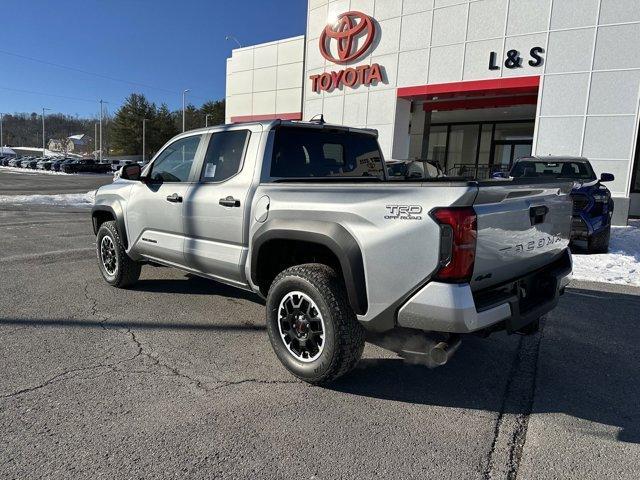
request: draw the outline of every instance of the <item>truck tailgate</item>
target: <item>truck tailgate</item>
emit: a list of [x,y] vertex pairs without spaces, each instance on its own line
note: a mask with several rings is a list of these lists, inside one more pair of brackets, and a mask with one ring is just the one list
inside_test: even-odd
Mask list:
[[570,192],[572,187],[572,183],[516,184],[512,182],[488,182],[479,184],[479,189],[473,206],[477,216],[477,236],[476,257],[471,284],[472,290],[480,290],[516,278],[541,268],[550,263],[569,246],[572,206]]

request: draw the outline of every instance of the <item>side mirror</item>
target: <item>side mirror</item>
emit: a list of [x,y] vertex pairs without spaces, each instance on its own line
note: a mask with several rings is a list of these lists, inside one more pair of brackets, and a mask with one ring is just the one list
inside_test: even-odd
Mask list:
[[613,174],[609,173],[602,173],[600,179],[601,182],[610,182],[615,180],[615,176]]
[[141,169],[140,165],[136,164],[125,165],[122,170],[120,177],[123,179],[138,181],[140,178],[142,169]]

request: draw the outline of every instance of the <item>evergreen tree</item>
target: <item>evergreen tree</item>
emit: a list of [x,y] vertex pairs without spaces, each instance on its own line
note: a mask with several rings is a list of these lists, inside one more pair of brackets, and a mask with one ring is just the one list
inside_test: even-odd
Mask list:
[[142,154],[142,147],[143,119],[148,119],[147,126],[154,121],[157,115],[157,108],[154,104],[149,102],[143,94],[132,93],[125,101],[114,117],[110,131],[110,143],[116,154],[137,155]]
[[208,126],[215,125],[225,124],[225,100],[220,100],[218,101],[209,101],[203,104],[200,109],[201,115],[206,118],[206,115],[209,115]]
[[157,110],[156,114],[152,121],[147,123],[147,144],[148,160],[154,154],[169,140],[181,131],[176,127],[173,116],[171,112],[166,104],[162,104]]

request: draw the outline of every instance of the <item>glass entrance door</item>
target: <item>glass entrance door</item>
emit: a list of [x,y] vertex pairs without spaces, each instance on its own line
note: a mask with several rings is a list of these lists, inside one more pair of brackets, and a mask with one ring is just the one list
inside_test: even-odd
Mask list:
[[508,171],[515,160],[522,157],[530,156],[532,152],[532,141],[526,140],[512,140],[508,141],[494,141],[493,148],[493,152],[491,164],[493,165],[493,171]]

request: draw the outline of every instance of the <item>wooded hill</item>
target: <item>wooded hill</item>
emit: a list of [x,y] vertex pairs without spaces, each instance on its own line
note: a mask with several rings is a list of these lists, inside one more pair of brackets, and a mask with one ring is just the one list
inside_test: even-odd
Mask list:
[[[148,101],[143,94],[130,94],[114,116],[106,115],[103,119],[103,147],[106,155],[142,155],[142,120],[146,118],[146,152],[148,158],[152,155],[173,136],[182,131],[182,110],[172,111],[164,104],[158,106]],[[42,121],[40,113],[26,113],[6,114],[3,118],[3,139],[6,146],[40,147],[42,143]],[[93,139],[97,118],[79,118],[57,113],[47,113],[45,120],[45,138],[48,145],[49,139],[62,139],[71,135],[84,134]],[[186,130],[204,127],[207,114],[209,126],[224,123],[225,117],[225,100],[205,102],[199,109],[189,104],[186,109]]]

